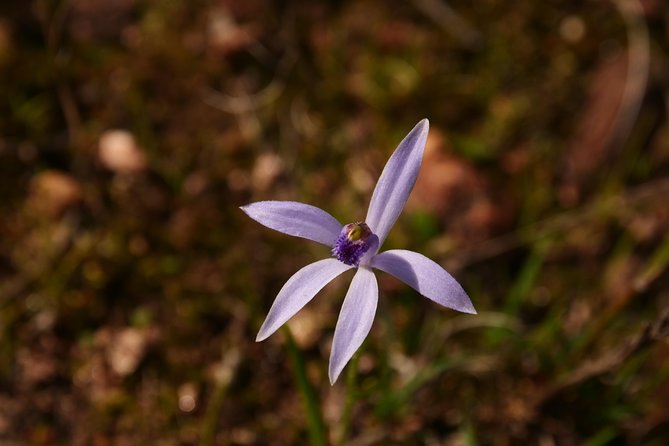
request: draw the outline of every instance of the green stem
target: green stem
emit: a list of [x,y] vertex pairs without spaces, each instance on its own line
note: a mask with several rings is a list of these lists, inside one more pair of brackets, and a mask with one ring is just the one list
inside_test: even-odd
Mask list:
[[347,385],[345,403],[342,415],[341,422],[340,438],[338,444],[343,445],[347,444],[349,435],[353,408],[357,398],[356,382],[358,362],[360,355],[360,351],[357,351],[348,366],[346,381],[347,381]]
[[291,332],[286,324],[283,328],[286,336],[288,349],[293,366],[296,383],[304,401],[307,418],[309,434],[311,440],[311,444],[317,446],[327,446],[327,439],[325,426],[316,394],[307,377],[304,359],[300,351],[295,342]]
[[221,366],[227,370],[225,373],[220,373],[216,378],[215,388],[207,406],[203,422],[200,439],[200,446],[213,446],[216,442],[216,437],[217,423],[219,419],[223,404],[227,395],[227,391],[231,382],[234,378],[240,357],[239,352],[234,348],[228,348],[227,345],[223,345],[222,362]]
[[227,391],[227,385],[217,383],[212,397],[207,407],[203,423],[200,442],[200,446],[213,446],[215,443],[215,439],[217,423]]

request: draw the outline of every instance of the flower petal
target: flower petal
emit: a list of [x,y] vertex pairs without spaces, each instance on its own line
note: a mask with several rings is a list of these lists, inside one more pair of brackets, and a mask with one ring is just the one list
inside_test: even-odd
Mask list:
[[262,341],[268,337],[309,302],[322,288],[339,275],[352,267],[344,264],[335,259],[325,259],[305,266],[296,273],[287,281],[279,292],[256,338],[256,342]]
[[267,227],[286,234],[312,240],[329,246],[333,245],[343,226],[333,217],[328,213],[314,206],[297,202],[285,201],[262,201],[240,207],[248,216]]
[[402,141],[388,161],[377,183],[373,193],[365,222],[379,238],[379,246],[381,246],[401,212],[415,183],[422,161],[423,154],[429,128],[429,123],[427,119],[423,119],[416,125]]
[[438,264],[421,254],[406,250],[390,250],[377,255],[372,260],[371,265],[398,278],[419,292],[424,296],[444,306],[461,312],[477,314],[471,301],[464,290],[456,280]]
[[329,376],[331,384],[335,382],[344,367],[363,342],[370,330],[375,315],[378,299],[378,285],[374,274],[369,268],[359,267],[352,281],[342,306],[335,330],[329,365]]

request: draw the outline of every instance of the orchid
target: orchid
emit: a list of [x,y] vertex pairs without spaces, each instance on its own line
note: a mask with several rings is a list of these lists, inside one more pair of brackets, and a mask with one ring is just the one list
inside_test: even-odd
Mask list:
[[421,164],[429,128],[429,120],[423,119],[404,138],[388,161],[375,187],[365,220],[343,225],[328,213],[314,206],[292,201],[262,201],[240,207],[248,216],[267,227],[286,234],[315,241],[331,247],[333,258],[324,259],[303,267],[288,280],[279,292],[256,338],[257,342],[265,340],[309,302],[328,283],[347,270],[357,268],[341,308],[334,334],[329,364],[329,383],[334,383],[345,366],[361,345],[371,329],[378,302],[378,286],[373,268],[389,273],[413,288],[425,297],[443,306],[467,313],[476,313],[471,301],[459,283],[438,264],[419,253],[400,249],[378,252],[400,214],[416,181]]

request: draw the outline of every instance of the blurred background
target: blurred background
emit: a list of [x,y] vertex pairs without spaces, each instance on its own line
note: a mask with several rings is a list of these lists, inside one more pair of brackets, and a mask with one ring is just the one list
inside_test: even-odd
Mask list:
[[[669,445],[669,235],[669,127],[667,123],[669,10],[662,0],[606,0],[530,2],[439,0],[385,1],[41,0],[0,3],[0,444],[99,445],[289,445],[310,443],[307,414],[316,414],[329,442],[342,437],[341,417],[349,417],[348,445]],[[347,390],[345,376],[331,388],[326,374],[334,325],[351,273],[329,285],[290,322],[296,349],[282,331],[260,344],[254,338],[279,288],[300,267],[330,254],[325,247],[270,231],[246,217],[237,206],[264,199],[297,200],[324,208],[344,223],[362,219],[376,181],[388,157],[405,134],[425,116],[432,122],[424,163],[410,201],[384,247],[419,250],[444,266],[464,285],[480,314],[472,317],[441,308],[386,274],[379,274],[380,300],[377,318],[356,365],[357,382]],[[314,406],[307,413],[302,395],[311,395]]]

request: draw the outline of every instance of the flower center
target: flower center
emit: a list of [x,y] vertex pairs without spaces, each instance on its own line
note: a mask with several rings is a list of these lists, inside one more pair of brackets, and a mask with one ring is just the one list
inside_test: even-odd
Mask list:
[[342,229],[340,234],[335,242],[332,252],[333,256],[342,262],[348,265],[358,266],[362,257],[370,248],[378,238],[372,232],[365,222],[357,222],[345,225]]

